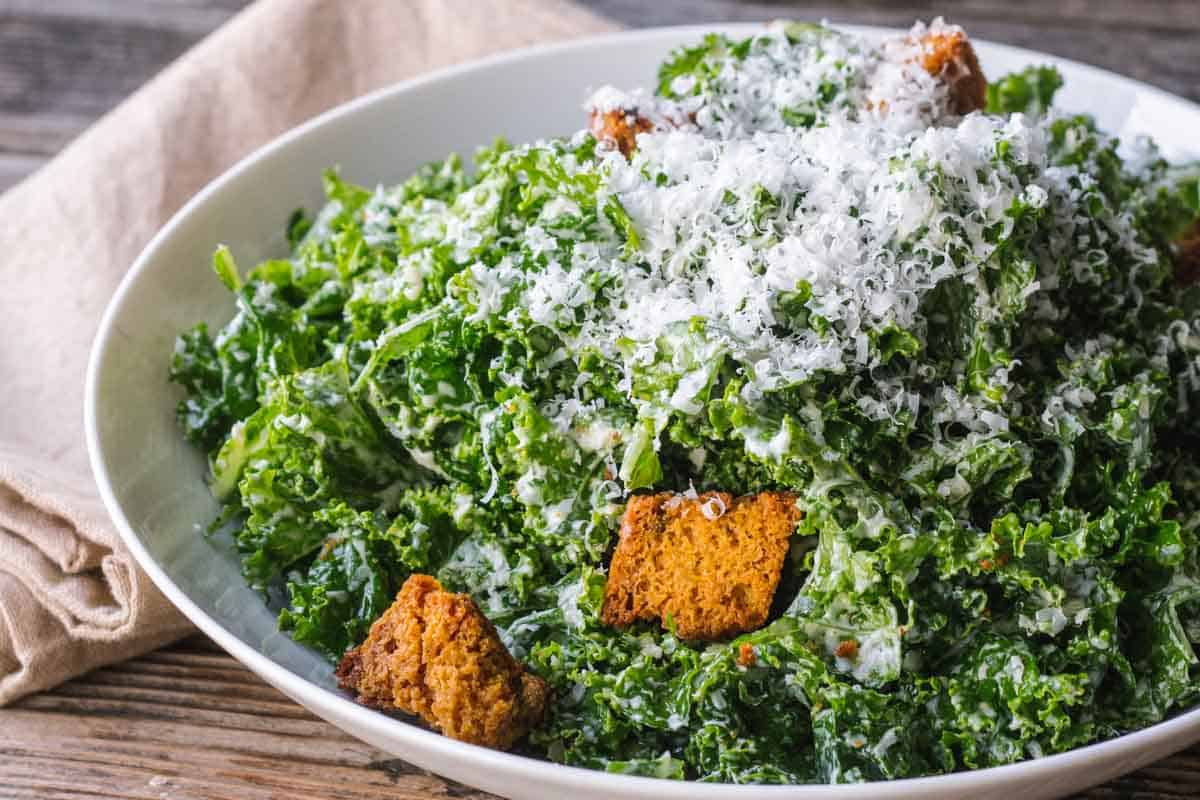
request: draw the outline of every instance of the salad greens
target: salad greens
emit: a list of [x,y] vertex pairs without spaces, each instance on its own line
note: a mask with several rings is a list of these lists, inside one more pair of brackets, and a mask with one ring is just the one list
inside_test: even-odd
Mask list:
[[[1124,148],[1087,118],[1050,109],[1059,74],[1038,67],[992,82],[986,111],[959,118],[945,111],[945,89],[904,55],[927,30],[882,47],[815,26],[788,25],[739,42],[716,34],[667,58],[654,96],[601,90],[595,108],[631,108],[672,122],[643,135],[630,160],[590,135],[480,150],[469,172],[456,156],[424,168],[400,186],[368,190],[327,172],[325,208],[288,221],[289,255],[241,273],[228,249],[218,248],[213,266],[236,300],[237,316],[214,333],[201,324],[179,336],[169,373],[186,391],[178,415],[186,436],[210,455],[213,485],[251,585],[283,596],[280,626],[334,660],[363,637],[408,575],[420,571],[474,597],[514,653],[555,688],[554,709],[525,747],[555,761],[623,773],[726,782],[844,782],[944,773],[1054,753],[1149,725],[1200,700],[1200,458],[1200,289],[1174,280],[1171,242],[1200,215],[1199,169],[1167,165],[1147,142]],[[626,497],[635,490],[755,492],[773,487],[797,491],[805,516],[796,532],[770,624],[727,643],[689,643],[652,624],[615,631],[599,622],[606,563]]]

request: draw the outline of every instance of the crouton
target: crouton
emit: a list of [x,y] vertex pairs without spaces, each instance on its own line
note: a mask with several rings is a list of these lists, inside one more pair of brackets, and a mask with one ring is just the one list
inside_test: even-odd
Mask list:
[[593,109],[589,115],[589,130],[598,141],[605,142],[617,147],[624,156],[629,157],[636,148],[636,135],[640,133],[652,131],[656,125],[647,117],[638,115],[637,110],[617,108],[610,110]]
[[949,108],[954,114],[963,115],[985,108],[987,99],[987,82],[974,50],[966,36],[961,30],[949,29],[929,32],[920,39],[921,65],[924,70],[947,85],[949,93]]
[[356,692],[360,703],[383,710],[396,709],[416,715],[451,738],[504,750],[542,721],[549,691],[544,680],[529,673],[506,649],[493,626],[468,595],[445,592],[439,582],[428,575],[413,575],[406,581],[392,606],[374,623],[366,640],[345,655],[335,671],[341,687]]
[[600,617],[606,624],[621,627],[638,620],[673,620],[678,636],[692,640],[720,640],[761,626],[766,621],[789,544],[789,538],[801,516],[792,493],[768,492],[734,499],[729,493],[710,492],[691,499],[667,493],[631,497],[622,520],[619,539],[611,564]]
[[1176,247],[1175,262],[1175,278],[1178,285],[1185,286],[1200,282],[1200,220],[1197,220],[1175,243]]

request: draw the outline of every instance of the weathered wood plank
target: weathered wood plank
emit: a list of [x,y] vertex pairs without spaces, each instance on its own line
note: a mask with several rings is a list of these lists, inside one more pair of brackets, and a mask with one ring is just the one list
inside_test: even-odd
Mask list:
[[148,77],[184,52],[196,40],[196,35],[132,22],[25,15],[0,14],[0,108],[0,112],[25,114],[53,112],[94,117],[104,112],[141,85]]
[[[33,752],[17,749],[5,753],[17,763],[0,771],[0,780],[7,796],[9,790],[27,790],[36,797],[52,797],[67,792],[100,797],[173,798],[327,798],[331,800],[357,800],[361,798],[393,798],[405,800],[449,795],[446,784],[434,776],[418,774],[395,774],[381,768],[304,763],[285,753],[276,758],[257,758],[234,752],[219,752],[203,746],[184,749],[139,742],[131,747],[114,748],[104,753],[76,746],[72,737],[44,737],[41,741],[53,750]],[[481,793],[464,790],[460,797],[487,798]]]
[[59,689],[58,696],[90,701],[132,703],[144,703],[156,706],[184,706],[198,710],[248,714],[258,717],[272,716],[293,719],[308,719],[302,708],[260,683],[250,684],[196,676],[163,678],[145,674],[132,674],[128,671],[108,669],[97,675],[86,685],[67,684]]
[[0,793],[1,797],[204,798],[345,798],[396,798],[400,800],[448,796],[482,800],[486,795],[430,775],[349,736],[317,718],[259,680],[201,636],[162,650],[82,677],[52,692],[32,697],[0,712]]
[[34,158],[52,155],[193,44],[248,4],[247,0],[7,0],[0,0],[0,192],[19,181],[41,162]]
[[95,120],[92,115],[67,112],[44,111],[30,112],[7,112],[0,109],[0,153],[16,153],[41,156],[48,158],[54,155]]
[[19,153],[6,153],[0,150],[0,192],[24,179],[31,174],[48,159],[43,156]]
[[133,23],[141,27],[172,31],[199,38],[222,24],[231,15],[247,5],[246,0],[54,0],[5,0],[0,5],[0,12],[27,18],[53,18],[102,22]]
[[318,737],[324,733],[325,723],[306,715],[285,716],[268,713],[273,710],[246,698],[242,710],[234,710],[243,700],[239,697],[231,698],[233,707],[215,708],[194,695],[175,696],[171,703],[160,693],[138,692],[128,688],[124,696],[97,696],[98,687],[90,685],[67,684],[50,693],[35,695],[16,708],[24,711],[65,712],[101,719],[132,716],[142,720],[177,723],[191,726],[219,729],[227,733],[233,731],[266,733],[290,737]]

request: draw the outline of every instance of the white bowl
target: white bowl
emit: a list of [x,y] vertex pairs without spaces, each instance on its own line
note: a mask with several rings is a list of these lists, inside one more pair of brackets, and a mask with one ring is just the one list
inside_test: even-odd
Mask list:
[[[215,244],[225,242],[244,266],[285,252],[283,223],[297,205],[315,209],[322,200],[320,172],[337,164],[349,180],[371,184],[401,181],[422,164],[456,151],[465,155],[501,134],[514,142],[573,132],[583,126],[582,102],[588,89],[608,83],[629,87],[652,84],[657,63],[673,46],[694,41],[714,27],[682,27],[631,32],[524,50],[441,71],[359,98],[299,127],[251,155],[195,196],[146,247],[122,282],[105,315],[91,355],[85,409],[89,453],[101,495],[124,540],[159,588],[202,630],[261,677],[320,716],[391,754],[456,780],[506,796],[590,800],[615,796],[661,800],[691,798],[1007,798],[1019,793],[1026,800],[1065,794],[1128,772],[1200,740],[1200,709],[1140,732],[1059,755],[1010,766],[929,778],[850,786],[739,786],[689,783],[614,775],[558,765],[460,743],[357,705],[336,687],[328,662],[277,631],[275,617],[241,579],[234,554],[198,532],[218,510],[205,485],[205,459],[183,440],[173,418],[179,390],[166,382],[167,365],[176,333],[200,320],[219,326],[232,316],[232,300],[208,266]],[[984,69],[993,76],[1034,63],[1057,64],[1067,81],[1059,102],[1066,109],[1092,112],[1104,127],[1125,136],[1152,132],[1169,158],[1199,157],[1200,107],[1134,81],[1098,69],[1025,50],[977,42]],[[745,25],[719,28],[743,36],[759,28]],[[896,32],[853,27],[869,37]]]

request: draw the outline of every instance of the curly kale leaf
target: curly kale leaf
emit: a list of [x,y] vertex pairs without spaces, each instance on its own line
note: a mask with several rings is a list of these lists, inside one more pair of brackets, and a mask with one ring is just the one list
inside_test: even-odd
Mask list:
[[313,516],[313,524],[330,531],[322,541],[321,550],[306,569],[292,571],[287,584],[288,606],[280,612],[279,622],[281,629],[290,631],[295,640],[314,646],[332,660],[340,659],[348,648],[363,641],[372,624],[390,605],[400,584],[400,576],[394,568],[389,545],[380,534],[377,520],[370,512],[357,512],[340,503],[318,510]]
[[320,367],[277,379],[269,387],[261,408],[243,423],[236,425],[213,461],[213,491],[219,498],[240,504],[247,516],[236,537],[245,576],[257,587],[265,587],[274,575],[286,573],[293,564],[314,552],[331,532],[331,523],[317,512],[339,500],[356,509],[370,509],[383,504],[394,486],[410,486],[420,482],[420,473],[410,460],[392,450],[373,422],[350,395],[345,363],[331,361]]
[[1006,114],[1010,113],[1045,114],[1053,104],[1054,96],[1063,84],[1063,79],[1057,68],[1050,66],[1031,66],[1021,71],[1005,75],[988,83],[985,110],[989,113]]

